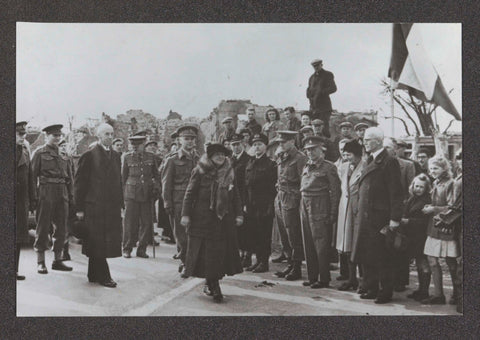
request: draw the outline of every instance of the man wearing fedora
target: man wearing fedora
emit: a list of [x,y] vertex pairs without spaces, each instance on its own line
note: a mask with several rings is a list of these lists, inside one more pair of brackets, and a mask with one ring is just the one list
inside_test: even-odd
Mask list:
[[187,124],[177,128],[177,133],[181,146],[179,150],[171,154],[166,160],[164,168],[162,172],[162,191],[165,210],[169,216],[174,233],[177,245],[178,256],[176,256],[181,262],[179,269],[182,277],[186,277],[185,270],[185,263],[187,247],[187,240],[186,229],[180,222],[183,201],[193,168],[197,165],[199,157],[195,149],[198,128],[193,125]]
[[32,180],[35,185],[39,184],[34,193],[34,206],[38,204],[37,209],[37,222],[34,248],[37,254],[38,273],[47,275],[48,271],[45,262],[45,252],[49,247],[48,242],[51,226],[53,226],[53,242],[54,260],[52,264],[52,270],[69,271],[73,270],[62,262],[62,253],[64,246],[69,202],[72,196],[72,180],[68,167],[68,163],[60,156],[58,145],[62,136],[62,130],[63,125],[59,124],[44,127],[43,131],[46,133],[47,144],[37,150],[34,155],[32,161]]
[[333,73],[323,69],[323,61],[319,59],[314,59],[311,64],[315,71],[309,78],[309,84],[306,93],[306,95],[310,103],[310,110],[312,113],[312,119],[318,118],[324,121],[324,135],[330,138],[329,126],[329,122],[332,111],[332,104],[329,96],[337,91]]

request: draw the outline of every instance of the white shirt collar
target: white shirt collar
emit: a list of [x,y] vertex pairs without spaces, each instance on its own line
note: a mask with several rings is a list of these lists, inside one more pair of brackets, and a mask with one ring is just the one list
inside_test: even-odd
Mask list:
[[372,153],[371,154],[373,158],[373,159],[377,159],[376,158],[384,149],[384,147],[383,147],[378,150]]
[[244,150],[242,150],[241,153],[237,154],[234,155],[236,159],[239,159],[242,155],[244,152]]

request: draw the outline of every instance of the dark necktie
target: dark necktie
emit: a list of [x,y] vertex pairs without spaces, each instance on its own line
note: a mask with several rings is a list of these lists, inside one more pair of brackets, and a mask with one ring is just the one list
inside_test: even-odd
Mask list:
[[374,159],[372,155],[370,155],[367,160],[367,164],[370,164],[373,160]]

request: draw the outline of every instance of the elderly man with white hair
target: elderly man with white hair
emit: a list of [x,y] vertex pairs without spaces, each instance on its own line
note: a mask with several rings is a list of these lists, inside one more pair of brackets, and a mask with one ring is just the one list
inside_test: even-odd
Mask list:
[[74,194],[78,219],[84,221],[86,236],[82,243],[82,253],[89,257],[88,274],[88,282],[97,282],[106,287],[114,288],[117,284],[112,280],[106,258],[120,257],[122,253],[121,245],[122,233],[121,210],[124,204],[123,199],[121,176],[121,166],[120,155],[111,149],[114,131],[111,125],[101,124],[97,129],[98,142],[94,147],[83,154],[79,160],[78,169],[75,175],[74,188]]
[[383,145],[384,134],[382,130],[377,127],[373,127],[366,130],[364,140],[365,149],[370,154],[363,172],[359,180],[358,218],[355,222],[351,260],[355,263],[361,263],[363,267],[363,281],[360,291],[362,299],[375,299],[375,303],[380,304],[391,302],[393,294],[393,250],[386,245],[386,235],[390,235],[399,226],[402,215],[403,203],[402,185],[400,179],[400,169],[398,160],[390,155]]

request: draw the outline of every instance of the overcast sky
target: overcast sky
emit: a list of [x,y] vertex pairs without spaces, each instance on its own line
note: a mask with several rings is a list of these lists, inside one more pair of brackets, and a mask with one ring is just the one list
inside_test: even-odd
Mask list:
[[[66,114],[75,115],[74,127],[83,124],[88,117],[99,118],[102,111],[114,116],[130,109],[141,109],[158,117],[166,117],[170,108],[185,116],[206,117],[222,99],[248,99],[259,105],[271,104],[277,107],[294,106],[298,109],[308,109],[308,101],[305,95],[308,79],[313,71],[310,62],[317,57],[324,60],[324,68],[334,73],[338,91],[331,96],[334,108],[342,112],[376,109],[382,115],[390,114],[389,101],[380,95],[379,80],[387,75],[391,49],[391,24],[65,24],[17,23],[17,120],[29,120],[32,125],[42,126],[52,123],[67,123]],[[461,24],[420,24],[425,47],[447,90],[454,88],[451,99],[461,113]],[[440,125],[445,127],[451,117],[441,109],[437,109]],[[461,123],[456,123],[453,130],[461,130]],[[387,122],[380,118],[381,126],[389,126]]]

